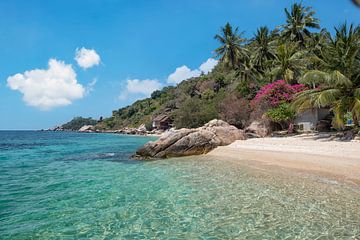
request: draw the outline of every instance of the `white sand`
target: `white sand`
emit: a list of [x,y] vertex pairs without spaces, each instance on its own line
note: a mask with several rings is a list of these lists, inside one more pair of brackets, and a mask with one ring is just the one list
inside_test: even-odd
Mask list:
[[335,176],[336,178],[360,184],[360,142],[355,141],[345,142],[332,140],[314,135],[301,135],[292,137],[279,137],[251,139],[243,141],[237,141],[228,146],[218,148],[209,153],[209,155],[229,160],[246,162],[251,164],[252,160],[256,163],[260,163],[264,166],[269,165],[295,169],[303,171],[315,172],[319,174],[323,174]]

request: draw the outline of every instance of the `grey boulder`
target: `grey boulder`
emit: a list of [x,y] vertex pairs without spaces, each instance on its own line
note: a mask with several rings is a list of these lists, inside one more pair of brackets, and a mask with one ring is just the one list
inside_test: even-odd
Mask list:
[[216,120],[216,119],[209,122],[202,127],[194,129],[187,129],[185,128],[164,133],[158,140],[146,144],[137,150],[133,158],[140,159],[150,159],[175,157],[204,154],[219,146],[227,145],[237,140],[245,140],[246,136],[243,131],[221,120]]

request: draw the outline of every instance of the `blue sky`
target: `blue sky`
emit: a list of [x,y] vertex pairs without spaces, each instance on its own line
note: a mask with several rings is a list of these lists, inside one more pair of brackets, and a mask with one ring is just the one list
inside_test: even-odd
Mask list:
[[[211,61],[201,67],[212,55],[212,51],[218,46],[213,37],[227,21],[239,27],[250,38],[258,26],[266,25],[272,28],[283,23],[285,18],[282,10],[296,1],[278,0],[151,0],[100,0],[55,0],[51,1],[43,0],[22,1],[12,0],[1,0],[0,5],[0,82],[0,129],[38,129],[51,127],[65,122],[76,116],[92,117],[109,116],[113,110],[129,104],[135,100],[146,96],[150,90],[178,82],[181,77],[195,75],[199,72],[210,67]],[[311,5],[316,10],[322,26],[330,30],[344,21],[360,24],[360,9],[353,6],[349,0],[303,0],[304,5]],[[87,54],[91,67],[81,67],[75,58],[76,48],[79,52],[83,48],[88,51],[93,50],[100,59],[95,60]],[[51,86],[59,78],[64,78],[63,82]],[[48,64],[50,59],[55,59],[50,70]],[[36,80],[26,81],[31,76]],[[35,69],[42,69],[42,71],[31,71]],[[43,90],[47,98],[44,101]],[[12,84],[7,83],[10,77]]]

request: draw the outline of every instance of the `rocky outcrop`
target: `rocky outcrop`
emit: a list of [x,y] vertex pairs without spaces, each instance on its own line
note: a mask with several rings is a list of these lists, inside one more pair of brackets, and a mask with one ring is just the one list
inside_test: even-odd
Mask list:
[[92,125],[85,125],[81,127],[78,131],[79,132],[93,132],[94,130],[94,126]]
[[121,129],[108,131],[110,132],[119,134],[132,135],[159,135],[163,133],[163,131],[159,130],[155,130],[149,131],[145,129],[147,128],[142,128],[142,126],[138,127],[140,128],[130,128],[126,127]]
[[65,129],[61,126],[55,126],[55,127],[44,130],[45,131],[65,131]]
[[246,137],[243,131],[221,120],[213,120],[201,127],[194,129],[182,129],[170,131],[165,133],[156,141],[148,143],[136,151],[136,154],[132,157],[139,159],[150,159],[159,158],[176,157],[194,155],[204,154],[219,146],[227,145],[237,140],[245,140]]
[[271,129],[269,125],[266,121],[263,120],[259,121],[255,120],[257,121],[253,121],[245,130],[246,135],[249,137],[255,137],[260,138],[268,136],[271,132]]

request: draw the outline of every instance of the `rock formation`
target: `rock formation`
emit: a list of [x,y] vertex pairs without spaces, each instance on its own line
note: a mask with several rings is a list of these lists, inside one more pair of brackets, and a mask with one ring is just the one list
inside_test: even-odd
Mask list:
[[135,152],[137,153],[132,157],[139,159],[150,159],[159,158],[176,157],[194,155],[204,154],[219,146],[227,145],[237,140],[245,140],[246,137],[243,131],[221,120],[212,120],[202,127],[194,129],[187,129],[185,128],[164,133],[157,141],[147,143]]
[[92,125],[85,125],[81,127],[78,131],[79,132],[93,132],[94,130],[94,126]]
[[253,121],[245,130],[246,135],[249,137],[255,137],[260,138],[265,137],[269,135],[271,131],[269,124],[265,121],[263,120],[259,121],[255,120],[257,121]]

